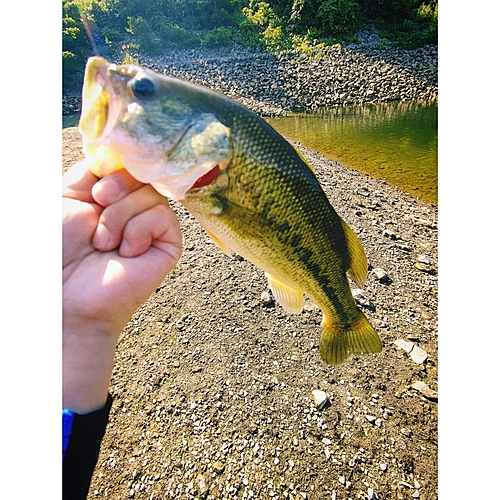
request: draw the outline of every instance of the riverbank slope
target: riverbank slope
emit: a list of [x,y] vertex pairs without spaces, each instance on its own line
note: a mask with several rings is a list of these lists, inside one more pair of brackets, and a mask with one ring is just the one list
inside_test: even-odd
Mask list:
[[[353,356],[339,367],[329,367],[321,361],[318,348],[321,312],[309,299],[302,314],[291,316],[272,300],[263,273],[241,257],[227,258],[208,238],[193,218],[177,203],[172,204],[183,226],[184,250],[180,262],[126,326],[118,344],[111,388],[114,402],[88,498],[187,499],[253,499],[274,498],[318,500],[360,498],[437,500],[437,387],[438,359],[437,309],[437,207],[295,144],[305,154],[333,206],[358,234],[369,258],[370,272],[363,291],[355,291],[358,303],[382,337],[384,349],[379,355]],[[82,158],[80,135],[76,128],[63,129],[63,168]],[[312,390],[325,391],[330,403],[320,410],[314,402]]]
[[[381,49],[371,45],[353,45],[332,47],[313,53],[310,58],[298,51],[274,54],[252,52],[241,46],[235,45],[229,48],[217,49],[198,48],[187,50],[174,50],[163,56],[153,56],[134,55],[140,64],[153,70],[200,84],[225,94],[263,116],[279,116],[294,112],[311,110],[321,107],[358,103],[416,99],[438,99],[437,46],[426,46],[418,49],[408,50],[389,47]],[[80,94],[63,95],[63,114],[79,111],[81,103]]]

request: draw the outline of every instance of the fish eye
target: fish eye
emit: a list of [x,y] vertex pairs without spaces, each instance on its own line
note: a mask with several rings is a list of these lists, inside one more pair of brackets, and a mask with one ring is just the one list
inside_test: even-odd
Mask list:
[[143,99],[151,98],[155,93],[155,86],[152,81],[147,78],[143,77],[138,77],[132,82],[131,89],[135,97]]

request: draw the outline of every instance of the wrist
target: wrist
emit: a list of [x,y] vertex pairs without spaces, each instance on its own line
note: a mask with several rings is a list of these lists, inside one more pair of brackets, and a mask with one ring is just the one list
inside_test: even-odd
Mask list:
[[106,402],[113,368],[115,351],[118,335],[105,334],[91,330],[83,331],[79,330],[75,333],[64,328],[63,333],[63,407],[80,414],[85,414],[102,408]]

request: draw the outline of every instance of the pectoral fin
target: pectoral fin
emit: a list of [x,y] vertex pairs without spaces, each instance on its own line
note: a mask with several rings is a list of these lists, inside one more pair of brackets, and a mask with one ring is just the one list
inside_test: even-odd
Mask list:
[[291,287],[285,284],[266,273],[269,285],[275,298],[286,311],[290,313],[299,313],[302,311],[304,304],[304,296],[302,291]]
[[231,251],[219,238],[209,231],[205,229],[205,231],[207,234],[211,239],[224,253],[230,257],[232,257],[232,253]]

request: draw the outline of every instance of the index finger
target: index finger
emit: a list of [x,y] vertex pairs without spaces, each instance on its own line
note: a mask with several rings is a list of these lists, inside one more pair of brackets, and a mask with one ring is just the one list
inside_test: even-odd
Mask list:
[[63,176],[62,194],[63,198],[69,198],[91,203],[95,202],[92,196],[92,186],[97,182],[98,178],[89,171],[89,163],[86,159],[73,165]]
[[123,168],[105,176],[94,185],[92,189],[92,196],[96,202],[105,207],[120,200],[126,196],[144,185],[144,184],[134,178]]

